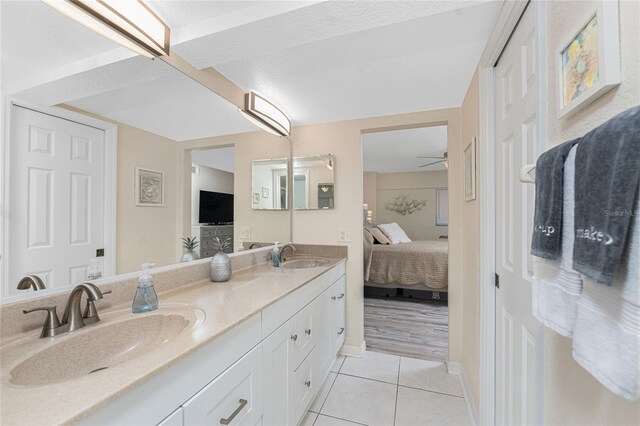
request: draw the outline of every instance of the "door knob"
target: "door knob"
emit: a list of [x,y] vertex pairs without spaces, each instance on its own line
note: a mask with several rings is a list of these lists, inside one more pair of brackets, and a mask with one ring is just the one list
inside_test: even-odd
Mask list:
[[295,334],[291,336],[291,338],[294,342],[297,341],[298,337],[298,336],[299,335]]

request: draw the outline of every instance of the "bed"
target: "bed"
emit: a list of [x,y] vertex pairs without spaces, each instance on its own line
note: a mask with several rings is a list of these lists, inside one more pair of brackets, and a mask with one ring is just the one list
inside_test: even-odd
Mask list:
[[409,289],[414,290],[426,290],[446,292],[448,285],[448,240],[435,240],[415,241],[408,243],[384,245],[380,244],[374,244],[374,239],[365,231],[364,270],[364,278],[366,286]]

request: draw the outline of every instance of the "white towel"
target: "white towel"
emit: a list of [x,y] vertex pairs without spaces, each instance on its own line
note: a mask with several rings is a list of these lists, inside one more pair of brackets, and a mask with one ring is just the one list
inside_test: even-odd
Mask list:
[[584,275],[584,292],[579,302],[573,342],[573,356],[576,361],[606,387],[616,394],[632,401],[640,400],[640,219],[638,215],[640,211],[640,192],[636,202],[635,211],[625,214],[633,214],[628,242],[625,248],[623,261],[612,286],[598,283]]
[[574,222],[574,190],[576,145],[570,150],[564,165],[563,188],[563,209],[561,246],[562,250],[559,260],[551,260],[533,256],[533,262],[532,309],[534,317],[547,326],[563,336],[569,337],[573,335],[577,312],[578,303],[582,290],[582,281],[579,273],[573,270]]

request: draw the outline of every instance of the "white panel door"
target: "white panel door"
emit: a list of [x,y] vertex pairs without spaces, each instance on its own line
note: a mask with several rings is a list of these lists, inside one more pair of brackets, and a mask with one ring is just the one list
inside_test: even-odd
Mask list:
[[538,92],[539,78],[536,15],[537,2],[531,2],[506,47],[495,69],[495,108],[496,130],[495,134],[496,196],[496,271],[499,276],[499,286],[496,290],[496,420],[498,425],[534,424],[540,421],[539,417],[541,404],[538,388],[540,381],[536,344],[541,335],[538,323],[532,318],[531,303],[531,288],[532,266],[529,251],[533,218],[534,186],[519,182],[519,171],[523,165],[534,163],[539,153],[539,123]]
[[17,106],[12,106],[11,112],[10,167],[10,184],[9,199],[11,228],[9,234],[9,294],[15,294],[18,281],[26,274],[35,274],[41,277],[48,289],[85,281],[90,258],[96,257],[96,250],[104,247],[105,131]]

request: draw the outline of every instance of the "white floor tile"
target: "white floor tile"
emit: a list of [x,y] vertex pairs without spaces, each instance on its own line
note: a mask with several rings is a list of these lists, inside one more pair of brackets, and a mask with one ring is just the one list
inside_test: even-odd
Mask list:
[[319,414],[308,411],[307,413],[300,424],[300,426],[313,426]]
[[318,415],[315,426],[348,426],[359,425],[359,423],[355,423],[351,422],[341,419],[331,417],[322,415]]
[[330,372],[327,377],[316,397],[309,410],[316,413],[319,413],[337,376],[337,373]]
[[340,370],[346,357],[343,355],[338,355],[337,359],[336,360],[332,366],[330,370],[332,372],[338,373]]
[[393,424],[394,418],[396,395],[396,385],[339,374],[321,410],[322,414],[368,425],[379,425],[388,426]]
[[450,425],[460,426],[472,424],[463,398],[436,393],[417,389],[407,388],[400,386],[398,389],[397,405],[395,422],[395,426]]
[[458,376],[448,374],[444,363],[401,357],[400,366],[399,384],[402,386],[407,386],[425,390],[429,390],[457,396],[463,395]]
[[399,356],[367,351],[366,351],[361,358],[350,357],[345,360],[340,371],[340,373],[359,377],[382,381],[389,383],[397,384],[400,358]]

